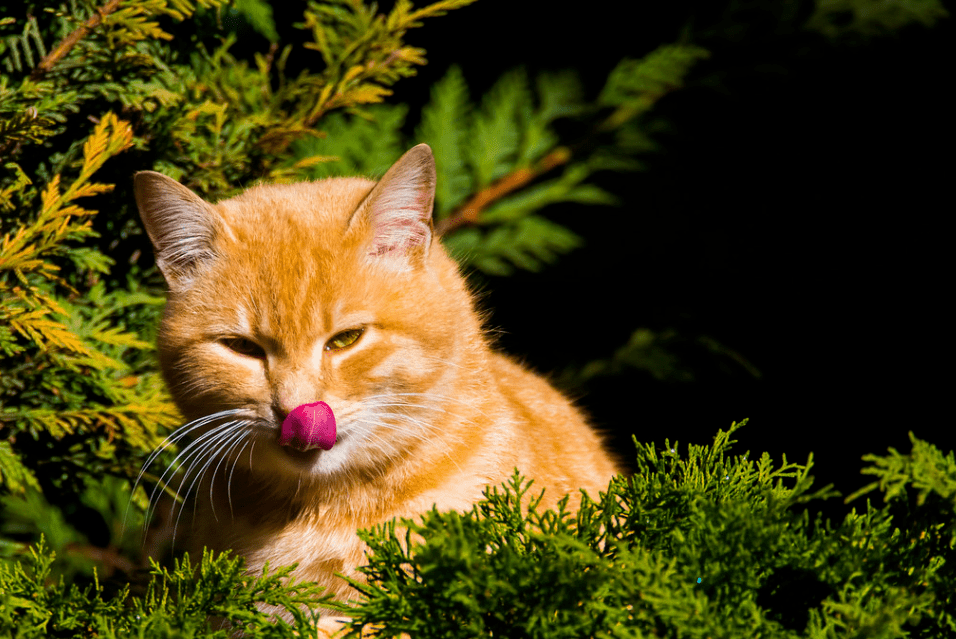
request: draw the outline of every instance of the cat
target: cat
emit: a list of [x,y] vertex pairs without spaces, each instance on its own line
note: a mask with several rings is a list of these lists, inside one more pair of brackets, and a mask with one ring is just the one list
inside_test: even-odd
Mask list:
[[[169,177],[148,170],[134,174],[135,199],[169,291],[157,339],[158,358],[168,387],[181,413],[190,421],[171,438],[192,438],[179,457],[187,472],[182,492],[195,494],[192,544],[241,554],[250,572],[299,562],[295,577],[320,583],[344,602],[351,589],[336,573],[357,577],[365,549],[355,530],[398,517],[414,517],[432,508],[466,510],[482,497],[483,488],[505,482],[516,467],[545,491],[545,508],[582,488],[596,498],[620,467],[578,409],[540,377],[492,348],[466,282],[434,233],[431,219],[437,174],[431,149],[422,143],[405,153],[377,183],[363,178],[333,178],[312,182],[255,186],[230,199],[212,205]],[[331,634],[336,626],[323,620],[319,627]]]

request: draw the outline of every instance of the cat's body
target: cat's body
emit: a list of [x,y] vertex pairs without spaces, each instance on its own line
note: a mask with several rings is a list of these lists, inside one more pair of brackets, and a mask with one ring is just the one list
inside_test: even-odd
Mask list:
[[[311,183],[254,187],[234,198],[211,206],[171,179],[149,172],[136,174],[137,201],[170,291],[158,342],[161,366],[177,405],[194,426],[183,464],[192,468],[196,498],[193,543],[244,555],[251,571],[298,562],[297,578],[317,581],[345,599],[351,593],[335,572],[350,574],[363,562],[364,550],[354,531],[398,516],[413,517],[432,508],[466,510],[481,497],[483,488],[506,481],[516,467],[545,491],[545,506],[582,487],[596,497],[617,469],[578,411],[544,380],[490,349],[462,276],[430,231],[435,169],[430,150],[422,144],[401,158],[378,184],[359,178],[341,178]],[[301,450],[279,444],[279,426],[296,407],[322,400],[334,411],[337,431],[332,449]]]

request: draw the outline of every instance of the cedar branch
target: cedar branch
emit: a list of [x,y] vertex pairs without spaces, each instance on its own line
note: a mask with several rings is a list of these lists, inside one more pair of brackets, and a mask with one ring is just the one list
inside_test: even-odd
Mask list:
[[76,29],[65,37],[48,55],[44,57],[31,74],[31,79],[36,80],[53,69],[55,64],[62,58],[81,40],[94,28],[100,25],[105,17],[117,9],[121,0],[109,0],[106,4],[97,9],[95,13]]
[[515,170],[491,184],[474,195],[450,216],[437,223],[436,228],[437,235],[442,236],[452,232],[462,226],[476,223],[482,211],[494,202],[519,189],[545,173],[568,162],[572,156],[571,149],[562,146],[551,151],[531,167],[522,167]]

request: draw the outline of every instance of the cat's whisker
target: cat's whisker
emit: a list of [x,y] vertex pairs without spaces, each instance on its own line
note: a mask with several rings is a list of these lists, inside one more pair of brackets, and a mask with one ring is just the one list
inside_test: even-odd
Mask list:
[[[232,431],[227,432],[218,432],[216,437],[209,440],[202,447],[196,451],[196,455],[188,468],[180,485],[180,490],[192,473],[193,479],[185,493],[181,495],[182,499],[173,532],[174,538],[178,530],[179,523],[189,497],[197,483],[203,476],[215,457],[216,451],[225,446],[217,446],[221,441],[230,442],[237,434]],[[201,463],[201,470],[193,475],[193,470]],[[230,422],[228,426],[233,427],[237,422]],[[194,515],[195,513],[195,501],[194,503]]]
[[244,422],[233,422],[229,431],[222,433],[214,440],[208,442],[201,454],[197,456],[190,468],[190,473],[197,465],[201,464],[201,469],[194,475],[192,484],[186,494],[192,491],[192,487],[198,483],[201,485],[204,476],[214,461],[218,458],[220,465],[224,455],[228,455],[228,449],[245,435],[244,428]]
[[447,451],[451,450],[450,443],[439,437],[428,437],[431,435],[440,432],[440,429],[429,423],[417,420],[409,416],[392,414],[388,417],[402,419],[412,424],[412,429],[392,422],[366,419],[363,424],[374,428],[361,430],[367,440],[370,436],[382,441],[390,442],[394,449],[395,438],[386,437],[380,430],[384,430],[397,432],[421,443],[428,444],[440,443]]
[[238,453],[236,454],[231,471],[229,473],[227,480],[227,501],[229,505],[231,518],[234,518],[232,502],[232,492],[231,494],[232,479],[242,453],[249,444],[249,440],[246,439]]
[[[421,432],[421,428],[412,429],[404,428],[400,425],[383,420],[376,420],[368,417],[358,423],[369,426],[373,426],[380,429],[396,431],[402,434],[408,435],[424,442],[430,441],[425,433]],[[397,415],[388,416],[397,418],[402,417]],[[374,432],[369,430],[368,432]],[[419,424],[414,425],[419,426]],[[425,425],[430,427],[430,425]]]
[[178,487],[175,492],[182,500],[181,489],[188,479],[197,461],[202,458],[210,447],[215,446],[216,441],[223,437],[228,436],[235,422],[230,421],[219,425],[201,435],[180,451],[167,467],[160,479],[159,485],[166,485],[166,478],[170,473],[183,472],[183,476]]
[[455,397],[442,395],[432,392],[391,392],[375,395],[371,395],[363,399],[366,401],[372,403],[379,399],[393,399],[399,397],[420,397],[437,400],[443,403],[465,403],[465,401]]
[[447,359],[429,355],[424,354],[420,354],[419,357],[424,360],[433,362],[447,366],[458,368],[463,370],[467,370],[469,368],[467,366],[451,361]]
[[137,479],[137,484],[148,468],[163,451],[193,431],[217,419],[227,417],[240,411],[237,409],[220,412],[195,420],[180,427],[175,430],[168,436],[164,440],[150,455],[144,464]]
[[[143,465],[132,487],[126,513],[124,517],[123,529],[124,533],[130,505],[136,490],[140,482],[150,466],[152,465],[162,452],[177,442],[190,432],[216,419],[234,414],[241,409],[231,409],[210,415],[191,422],[176,429],[161,442],[151,453]],[[144,527],[148,525],[149,520],[148,517],[144,523]]]
[[199,436],[183,449],[177,455],[170,463],[160,477],[150,496],[149,506],[147,510],[146,522],[149,522],[155,509],[154,504],[158,505],[158,492],[162,487],[167,486],[166,476],[175,472],[180,459],[184,461],[195,452],[196,447],[201,445],[204,440],[210,437],[215,437],[217,433],[226,430],[230,427],[231,421],[227,423],[215,426],[209,431]]
[[[251,432],[246,421],[237,423],[237,431],[235,435],[229,443],[223,445],[223,448],[229,447],[225,451],[218,455],[219,459],[213,472],[210,480],[209,495],[211,509],[214,518],[219,521],[215,511],[214,498],[214,487],[215,479],[224,460],[228,458],[235,449],[248,435]],[[204,469],[203,474],[206,474]]]
[[424,409],[443,412],[454,416],[454,413],[441,406],[437,406],[425,404],[412,404],[401,402],[396,402],[392,403],[376,403],[374,408],[395,408],[418,409]]
[[168,436],[164,440],[151,454],[144,465],[143,471],[167,448],[194,430],[201,427],[214,420],[223,417],[239,412],[239,409],[232,409],[204,417],[184,425],[175,430]]
[[[447,396],[432,392],[408,392],[396,393],[398,392],[371,396],[365,399],[372,404],[379,398],[392,399],[399,397],[421,397],[432,400],[437,400],[437,403],[444,405],[455,403],[465,406],[473,410],[477,411],[479,415],[486,417],[485,413],[478,408],[474,406],[472,402],[468,402],[457,397]],[[433,404],[409,404],[411,405],[425,407],[433,407]]]

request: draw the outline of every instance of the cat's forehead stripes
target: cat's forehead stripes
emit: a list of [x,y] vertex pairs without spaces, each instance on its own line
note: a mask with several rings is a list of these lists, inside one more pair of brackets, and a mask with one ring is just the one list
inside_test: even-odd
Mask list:
[[221,236],[224,277],[245,277],[244,295],[234,303],[248,306],[250,329],[282,342],[286,349],[307,349],[323,334],[335,328],[336,314],[331,304],[340,297],[346,284],[342,279],[353,267],[347,260],[348,247],[344,244],[348,218],[367,194],[373,183],[361,179],[350,178],[329,181],[323,184],[276,185],[256,187],[239,196],[218,205],[231,235]]

